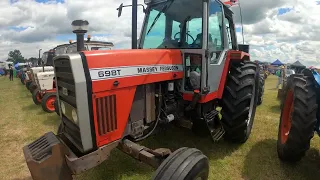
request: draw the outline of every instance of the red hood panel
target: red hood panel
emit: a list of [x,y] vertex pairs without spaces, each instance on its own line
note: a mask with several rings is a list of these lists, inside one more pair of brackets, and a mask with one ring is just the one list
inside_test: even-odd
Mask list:
[[86,57],[92,82],[92,89],[94,93],[113,90],[157,82],[166,81],[183,78],[183,64],[181,52],[178,50],[107,50],[105,51],[90,51],[84,52]]
[[153,50],[145,49],[139,49],[135,50],[129,49],[131,50],[112,50],[84,51],[85,56],[86,56],[89,69],[96,68],[105,68],[125,66],[149,65],[172,64],[179,65],[177,64],[182,64],[182,58],[180,50],[159,50],[151,49]]

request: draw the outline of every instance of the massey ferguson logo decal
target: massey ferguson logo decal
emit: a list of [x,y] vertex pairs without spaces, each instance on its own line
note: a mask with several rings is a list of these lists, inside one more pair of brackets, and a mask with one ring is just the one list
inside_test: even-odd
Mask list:
[[110,79],[122,77],[138,76],[139,75],[152,74],[170,72],[176,72],[183,71],[183,66],[181,65],[157,65],[153,66],[137,66],[125,67],[111,68],[91,69],[90,70],[91,79],[93,80]]
[[174,71],[178,71],[179,69],[180,68],[176,65],[174,66],[164,66],[156,67],[158,66],[146,67],[141,67],[137,68],[139,74],[142,73],[148,73],[159,72]]

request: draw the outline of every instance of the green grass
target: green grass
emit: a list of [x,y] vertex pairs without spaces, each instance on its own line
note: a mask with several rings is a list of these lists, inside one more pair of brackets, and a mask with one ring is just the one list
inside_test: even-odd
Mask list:
[[[145,140],[142,144],[151,148],[167,147],[174,150],[184,146],[197,148],[207,155],[210,161],[210,179],[243,179],[247,180],[266,179],[317,179],[320,175],[319,138],[315,137],[312,141],[312,145],[305,158],[300,162],[294,165],[285,164],[280,162],[277,156],[276,147],[277,132],[278,128],[280,110],[279,109],[279,103],[276,98],[277,92],[274,88],[276,84],[276,77],[270,75],[266,81],[264,101],[262,105],[257,108],[256,116],[252,133],[249,139],[245,144],[239,145],[231,144],[222,140],[218,143],[214,143],[208,138],[201,138],[193,135],[191,131],[171,126],[164,130],[158,135]],[[8,78],[0,77],[0,179],[6,180],[13,179],[30,179],[30,175],[23,156],[22,147],[36,139],[48,131],[56,132],[59,119],[54,113],[50,114],[43,112],[41,107],[33,104],[30,93],[27,90],[16,78],[14,82],[9,82]],[[146,165],[137,161],[116,149],[112,152],[111,156],[107,161],[95,168],[75,177],[75,179],[82,180],[100,180],[105,179],[116,180],[120,179],[127,180],[139,180],[150,179],[153,169]]]

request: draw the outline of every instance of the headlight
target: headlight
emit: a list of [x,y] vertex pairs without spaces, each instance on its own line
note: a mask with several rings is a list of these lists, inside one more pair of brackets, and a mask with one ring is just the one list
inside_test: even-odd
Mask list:
[[61,102],[60,105],[62,113],[65,114],[66,112],[66,108],[63,102]]
[[78,119],[76,109],[72,109],[72,117],[75,123],[78,123]]

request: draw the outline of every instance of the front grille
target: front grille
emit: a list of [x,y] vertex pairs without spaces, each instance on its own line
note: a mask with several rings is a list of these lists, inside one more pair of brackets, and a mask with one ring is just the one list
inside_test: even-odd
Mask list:
[[117,129],[117,125],[116,106],[116,96],[114,95],[110,95],[112,96],[109,96],[98,98],[94,101],[96,101],[96,109],[97,119],[98,123],[99,135],[103,135],[109,132],[111,132]]
[[82,145],[80,131],[79,127],[66,117],[63,114],[62,116],[62,121],[64,125],[64,127],[63,131],[65,135],[77,148],[81,150],[83,148]]
[[[69,104],[75,108],[77,108],[76,101],[75,87],[75,83],[73,73],[71,67],[70,60],[68,59],[56,59],[55,61],[54,59],[54,64],[55,72],[57,80],[56,88],[58,91],[59,99]],[[62,115],[62,121],[64,124],[64,130],[63,130],[65,135],[81,152],[83,148],[80,132],[80,129],[73,121],[69,119],[64,115]],[[67,95],[63,94],[64,90],[62,89],[67,89]]]
[[[72,73],[70,61],[67,59],[58,59],[54,61],[56,77],[57,79],[57,83],[58,87],[57,87],[60,99],[68,103],[74,107],[77,108],[76,103],[75,86],[75,82],[73,77],[73,73]],[[66,89],[68,94],[66,96],[63,92],[63,88],[65,88]]]

